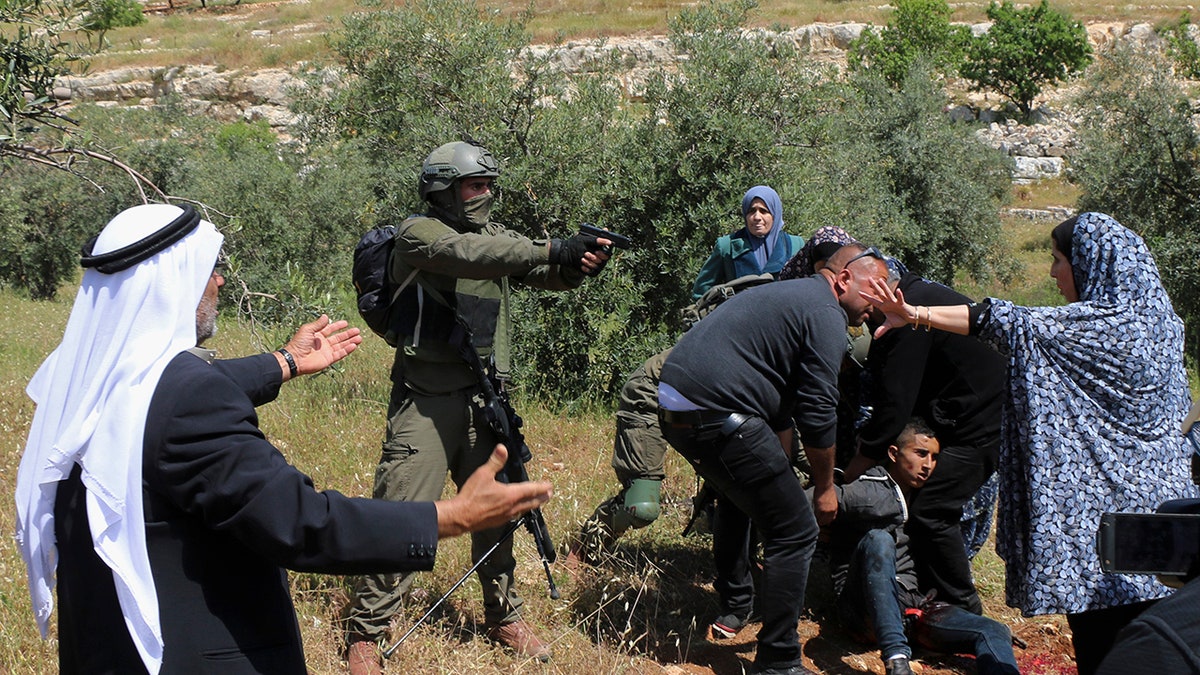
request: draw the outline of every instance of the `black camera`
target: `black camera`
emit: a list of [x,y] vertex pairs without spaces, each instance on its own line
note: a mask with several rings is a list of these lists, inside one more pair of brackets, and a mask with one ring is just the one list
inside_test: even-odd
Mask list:
[[1158,574],[1164,584],[1177,588],[1200,575],[1200,499],[1181,499],[1164,502],[1155,513],[1106,513],[1102,515],[1097,538],[1102,570],[1107,573],[1127,573]]

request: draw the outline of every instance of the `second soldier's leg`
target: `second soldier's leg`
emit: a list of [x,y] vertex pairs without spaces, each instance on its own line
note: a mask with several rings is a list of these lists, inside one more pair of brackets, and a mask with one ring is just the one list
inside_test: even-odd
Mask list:
[[657,418],[657,375],[670,351],[666,350],[652,357],[628,379],[622,389],[620,403],[616,416],[612,466],[623,488],[617,495],[601,503],[589,519],[581,527],[578,541],[572,546],[568,558],[568,567],[581,562],[596,564],[628,529],[645,527],[655,520],[659,513],[657,505],[661,482],[665,476],[665,457],[669,446],[662,437]]

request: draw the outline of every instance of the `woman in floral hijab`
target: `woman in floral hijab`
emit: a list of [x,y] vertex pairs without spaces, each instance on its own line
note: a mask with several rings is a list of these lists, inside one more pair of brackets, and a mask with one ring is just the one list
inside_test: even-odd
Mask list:
[[1069,304],[1058,307],[1023,307],[995,298],[970,306],[915,308],[885,287],[877,286],[868,298],[888,314],[883,331],[909,324],[977,335],[1009,357],[1009,379],[1002,426],[997,551],[1006,563],[1006,601],[1027,616],[1052,613],[1068,615],[1080,674],[1093,673],[1121,628],[1156,599],[1171,593],[1151,575],[1103,574],[1094,541],[1102,512],[1110,511],[1153,511],[1161,501],[1197,495],[1189,475],[1189,451],[1178,429],[1191,404],[1183,358],[1183,323],[1175,313],[1144,240],[1104,213],[1084,213],[1059,225],[1052,236],[1054,261],[1050,271]]
[[815,265],[825,261],[842,246],[858,242],[842,228],[834,226],[822,226],[816,230],[811,238],[805,242],[798,252],[783,265],[779,275],[780,279],[804,278],[815,273]]

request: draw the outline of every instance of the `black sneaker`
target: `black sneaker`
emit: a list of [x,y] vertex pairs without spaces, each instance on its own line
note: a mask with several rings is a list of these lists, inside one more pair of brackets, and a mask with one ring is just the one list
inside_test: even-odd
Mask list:
[[735,637],[741,629],[745,627],[748,621],[748,617],[744,617],[731,613],[717,617],[710,625],[710,631],[714,639],[729,639]]
[[908,657],[902,656],[897,656],[889,659],[885,662],[885,675],[913,675],[910,665]]

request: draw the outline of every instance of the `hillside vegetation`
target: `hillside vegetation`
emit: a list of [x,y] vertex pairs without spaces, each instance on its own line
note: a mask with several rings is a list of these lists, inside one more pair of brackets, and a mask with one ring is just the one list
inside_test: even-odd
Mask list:
[[[232,68],[279,67],[332,56],[327,36],[340,28],[342,18],[350,13],[404,5],[400,3],[378,0],[325,0],[244,0],[236,5],[228,0],[208,0],[204,9],[198,0],[172,0],[173,10],[163,1],[147,5],[147,23],[139,27],[115,29],[108,33],[109,47],[94,62],[94,66],[208,64]],[[667,34],[669,18],[696,3],[684,0],[647,0],[636,2],[609,2],[605,0],[541,0],[529,3],[486,0],[478,3],[500,18],[530,13],[528,25],[534,43],[544,44],[584,38]],[[821,22],[868,22],[883,26],[891,14],[888,5],[864,0],[761,0],[751,25],[766,27],[778,25],[792,27]],[[1129,22],[1161,23],[1178,19],[1182,14],[1196,11],[1187,0],[1167,0],[1150,4],[1061,0],[1052,5],[1084,23]],[[986,21],[987,1],[953,2],[952,21],[971,23]]]

